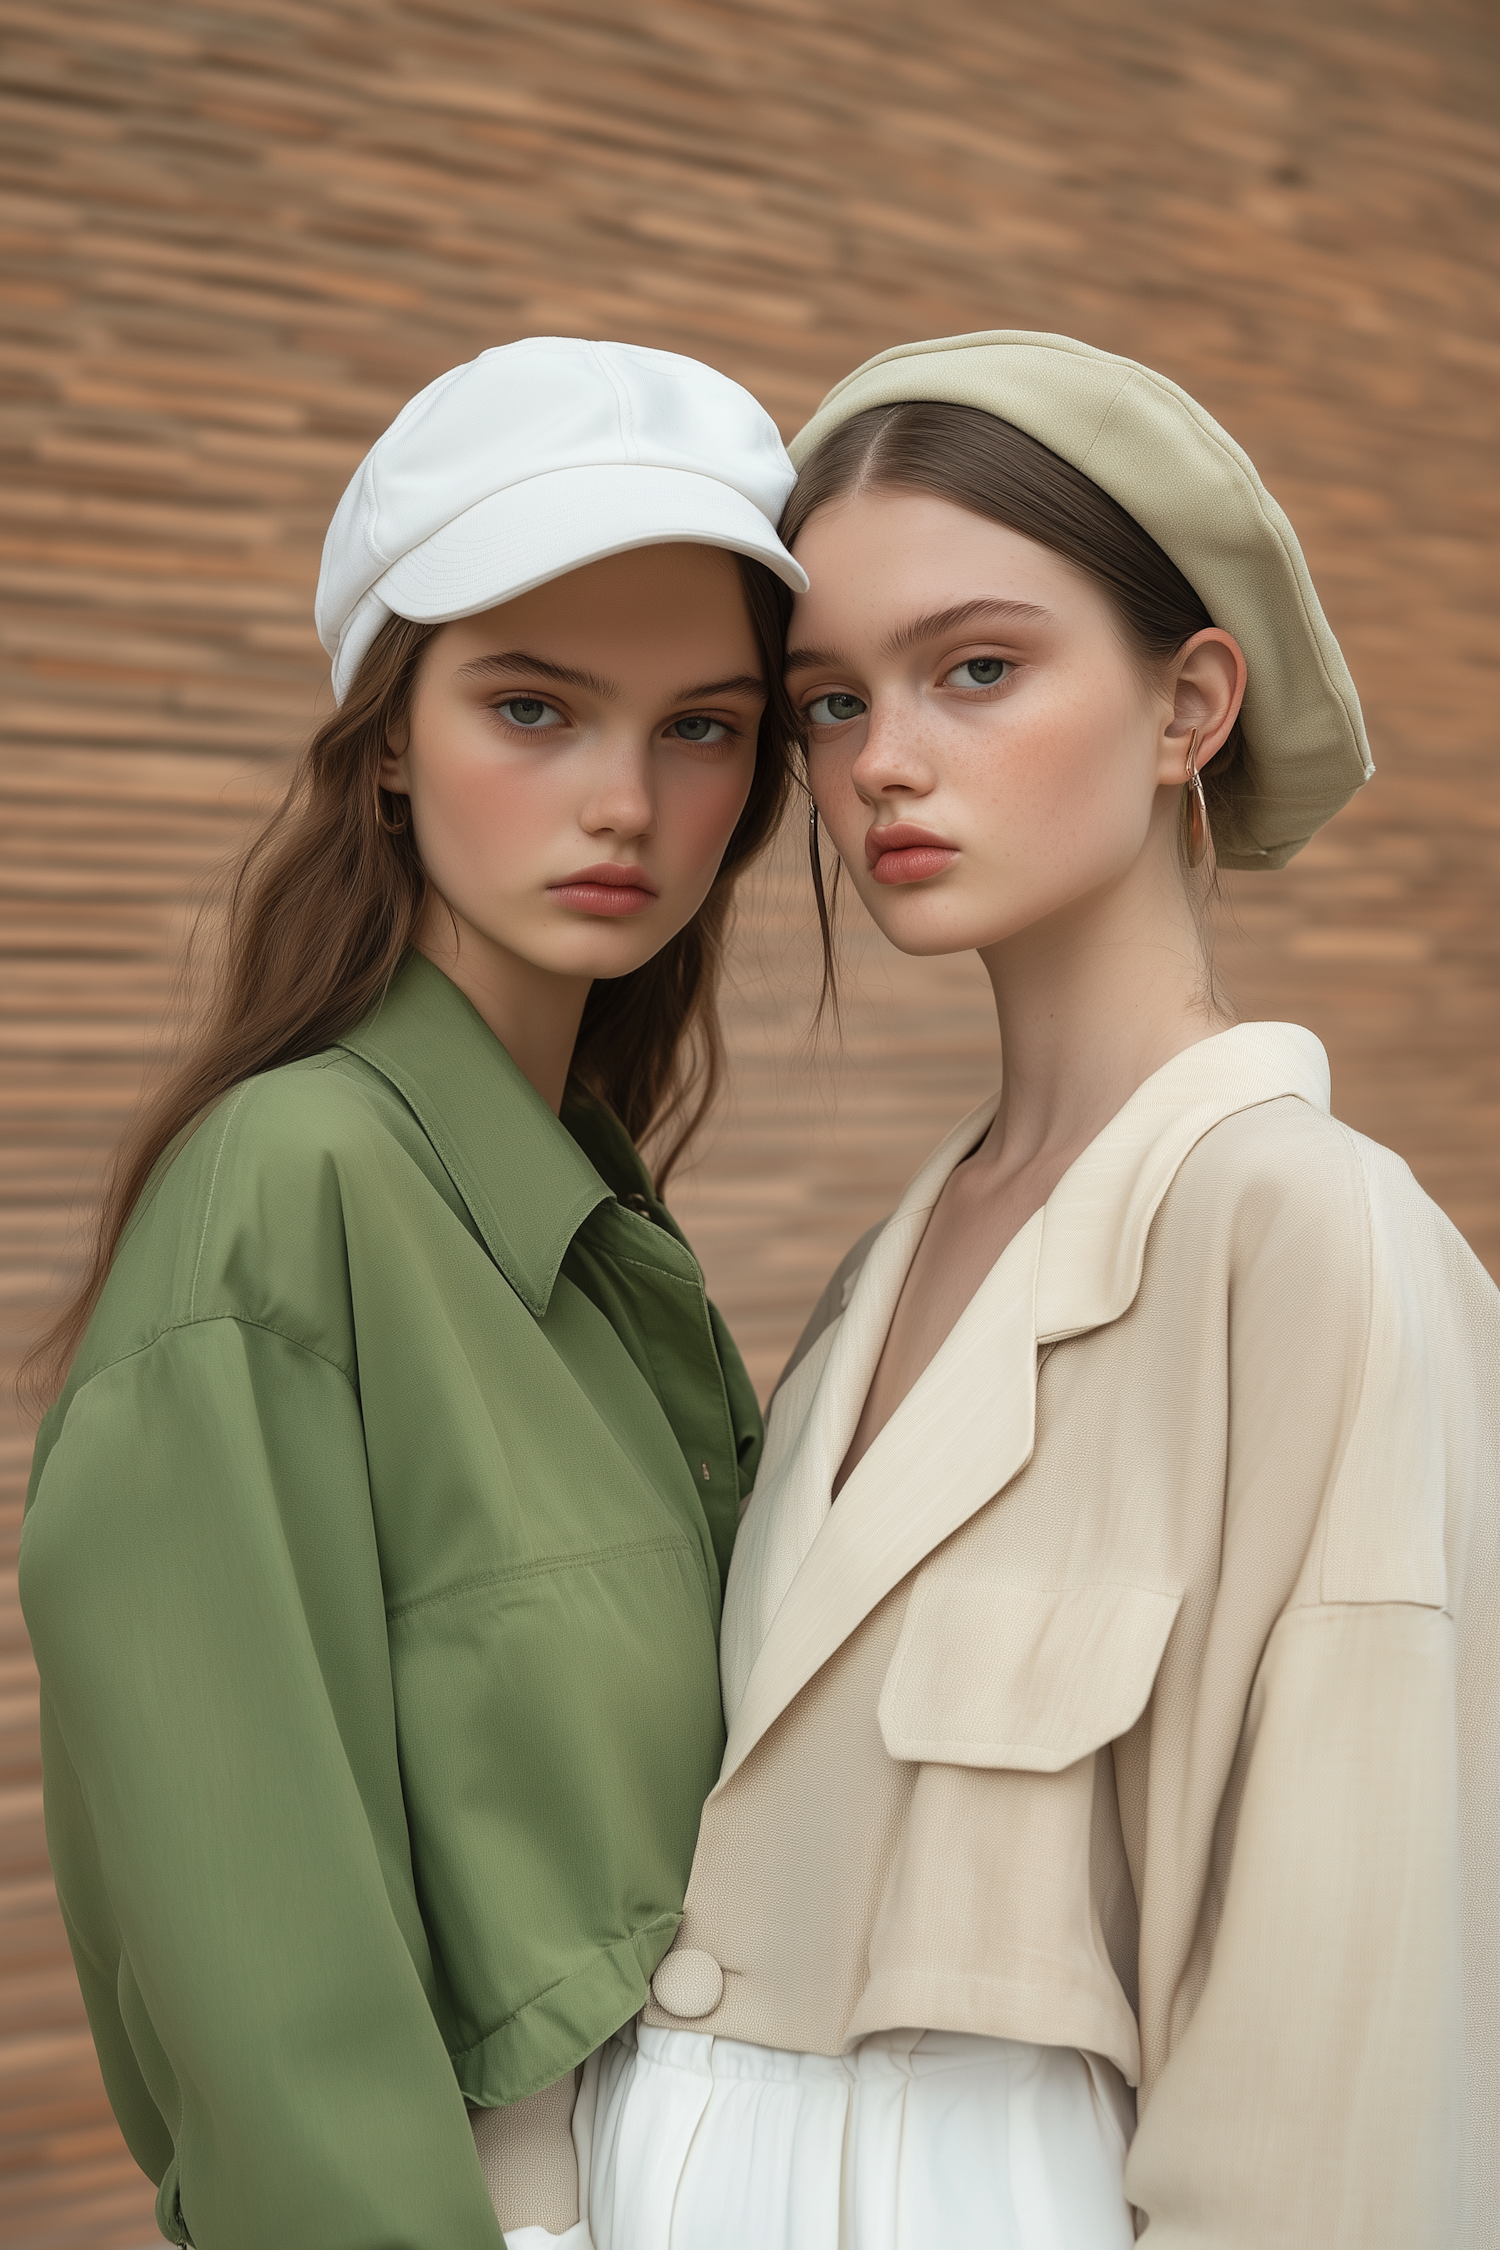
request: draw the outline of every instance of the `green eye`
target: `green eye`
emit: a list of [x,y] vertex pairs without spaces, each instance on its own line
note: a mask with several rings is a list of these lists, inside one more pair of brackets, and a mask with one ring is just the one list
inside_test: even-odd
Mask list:
[[865,713],[868,708],[864,701],[851,693],[835,692],[818,698],[809,706],[808,717],[813,724],[823,726],[843,724]]
[[944,685],[960,687],[987,687],[998,683],[1011,667],[1006,660],[995,658],[976,658],[959,665],[945,677]]
[[714,744],[724,739],[728,731],[725,725],[705,716],[697,715],[677,721],[668,731],[680,739],[696,744]]
[[529,697],[514,697],[499,705],[500,712],[514,725],[524,730],[541,730],[550,722],[558,722],[559,715],[554,708],[540,699]]

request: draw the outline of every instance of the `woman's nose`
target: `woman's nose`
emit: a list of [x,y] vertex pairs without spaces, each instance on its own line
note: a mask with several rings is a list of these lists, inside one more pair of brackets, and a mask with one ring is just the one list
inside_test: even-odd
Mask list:
[[652,834],[656,825],[656,808],[650,783],[649,762],[641,746],[632,743],[613,746],[602,753],[580,816],[582,827],[590,834],[611,834],[633,839]]
[[915,738],[915,729],[898,709],[876,705],[871,711],[865,737],[850,767],[852,783],[861,797],[872,802],[896,790],[924,795],[933,785],[933,773]]

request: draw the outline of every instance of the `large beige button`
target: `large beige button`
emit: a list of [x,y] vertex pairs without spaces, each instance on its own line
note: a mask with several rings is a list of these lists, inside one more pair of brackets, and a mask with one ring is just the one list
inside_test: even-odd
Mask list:
[[715,2009],[722,1997],[724,1982],[721,1966],[707,1953],[691,1949],[670,1951],[661,1962],[652,1980],[653,1997],[664,2011],[679,2018],[692,2019],[703,2017]]

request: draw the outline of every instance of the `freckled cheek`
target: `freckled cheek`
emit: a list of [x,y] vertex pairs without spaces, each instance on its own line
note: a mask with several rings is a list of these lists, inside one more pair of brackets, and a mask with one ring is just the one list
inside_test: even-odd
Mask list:
[[997,730],[987,743],[982,737],[966,742],[950,768],[954,789],[1013,843],[1075,834],[1081,819],[1114,803],[1127,776],[1119,748],[1120,714],[1091,698],[1062,700],[1023,728]]

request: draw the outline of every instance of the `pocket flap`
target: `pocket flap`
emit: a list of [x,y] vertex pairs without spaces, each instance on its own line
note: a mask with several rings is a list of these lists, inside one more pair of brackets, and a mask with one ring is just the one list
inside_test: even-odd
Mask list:
[[1057,1772],[1129,1730],[1146,1706],[1182,1593],[1125,1584],[1093,1584],[1060,1589],[1031,1587],[1005,1580],[923,1578],[917,1580],[877,1710],[889,1754],[900,1760]]

